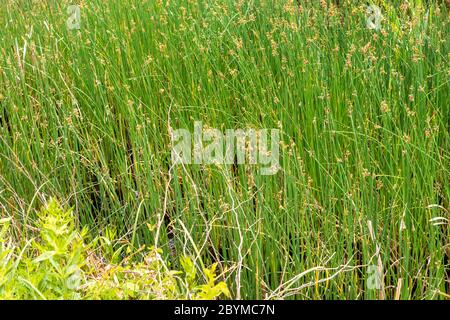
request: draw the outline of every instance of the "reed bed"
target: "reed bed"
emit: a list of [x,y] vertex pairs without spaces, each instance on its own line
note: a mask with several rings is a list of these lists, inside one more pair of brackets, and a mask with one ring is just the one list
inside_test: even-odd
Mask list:
[[[0,12],[0,218],[12,217],[12,228],[18,243],[32,236],[36,212],[51,196],[74,208],[78,225],[86,227],[95,235],[116,234],[118,247],[125,242],[137,247],[154,244],[165,251],[165,259],[175,267],[182,256],[190,256],[199,268],[215,263],[233,298],[257,299],[449,299],[450,136],[449,131],[449,15],[444,1],[374,1],[382,10],[381,30],[367,29],[366,1],[278,1],[184,0],[162,1],[138,0],[30,1],[2,0]],[[193,130],[195,120],[218,130],[245,128],[276,128],[280,130],[280,170],[274,175],[260,175],[256,165],[172,165],[170,132],[178,128]],[[67,29],[68,5],[80,5],[80,29]]]

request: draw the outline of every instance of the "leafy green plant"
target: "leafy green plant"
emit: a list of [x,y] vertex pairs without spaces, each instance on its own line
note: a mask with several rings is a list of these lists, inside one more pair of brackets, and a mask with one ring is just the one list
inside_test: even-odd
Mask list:
[[13,257],[14,250],[8,232],[9,225],[11,218],[7,218],[3,219],[0,219],[0,297],[4,297],[6,298],[11,297],[9,294],[11,290],[11,286],[12,282],[14,262]]
[[[0,298],[7,299],[178,299],[182,298],[205,299],[215,299],[222,294],[229,296],[228,289],[223,281],[216,284],[215,265],[205,270],[206,284],[197,285],[194,265],[189,258],[184,258],[185,272],[169,270],[161,255],[162,251],[152,247],[142,259],[133,259],[137,254],[145,250],[145,246],[132,253],[128,257],[117,263],[105,259],[101,256],[103,251],[111,253],[109,248],[103,249],[105,242],[91,241],[91,245],[86,245],[85,241],[88,231],[84,227],[80,232],[76,227],[72,210],[64,210],[56,200],[52,199],[45,208],[39,212],[35,228],[37,232],[36,237],[27,241],[23,247],[13,245],[12,236],[8,233],[10,218],[0,220]],[[184,281],[190,283],[188,287],[183,286]]]
[[85,263],[86,254],[88,249],[83,240],[87,232],[85,228],[80,232],[77,231],[74,224],[74,218],[71,210],[66,211],[62,209],[58,202],[53,199],[49,202],[48,206],[39,212],[36,227],[39,231],[38,237],[33,239],[29,253],[37,255],[34,259],[29,256],[22,258],[21,265],[26,267],[26,275],[21,275],[20,280],[30,289],[29,291],[33,298],[60,299],[76,299],[81,297],[78,289],[83,279],[84,274],[82,268]]
[[196,274],[196,269],[192,261],[189,257],[184,257],[180,261],[185,274],[185,283],[189,293],[189,298],[201,300],[209,300],[214,299],[222,294],[230,298],[230,293],[227,286],[224,282],[219,282],[216,284],[217,281],[216,272],[217,263],[215,263],[209,268],[204,268],[203,270],[205,277],[206,275],[207,283],[198,286]]

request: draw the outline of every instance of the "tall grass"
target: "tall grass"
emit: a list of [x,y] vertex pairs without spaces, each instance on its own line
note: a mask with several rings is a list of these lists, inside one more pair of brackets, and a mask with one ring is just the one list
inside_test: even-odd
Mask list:
[[[166,1],[132,0],[47,1],[5,0],[0,5],[0,217],[13,216],[13,232],[18,239],[28,238],[36,211],[48,197],[55,196],[73,206],[80,225],[87,226],[100,235],[111,231],[138,247],[142,244],[169,247],[174,265],[180,256],[191,255],[199,268],[216,262],[235,298],[362,299],[443,299],[449,297],[449,257],[450,141],[448,12],[443,2],[409,1],[409,5],[377,0],[384,17],[381,31],[366,29],[366,2],[342,0],[339,6],[330,1],[282,1],[180,0]],[[274,176],[260,176],[256,166],[172,165],[170,131],[179,128],[192,128],[196,119],[213,128],[280,128],[282,137],[280,161],[281,170]],[[67,5],[81,5],[81,30],[67,30]],[[374,271],[381,273],[377,287],[368,286]]]

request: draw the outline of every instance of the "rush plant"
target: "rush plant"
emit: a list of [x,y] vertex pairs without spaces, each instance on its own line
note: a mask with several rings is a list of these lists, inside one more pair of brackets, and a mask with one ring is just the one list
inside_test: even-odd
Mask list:
[[[0,289],[6,297],[62,298],[213,297],[225,288],[213,286],[210,274],[218,274],[217,282],[226,282],[232,299],[447,299],[449,291],[450,108],[449,99],[449,13],[445,1],[396,1],[199,0],[193,1],[115,0],[63,1],[0,0],[0,220],[11,225],[2,246]],[[278,164],[273,174],[260,174],[261,165],[231,157],[225,161],[172,163],[173,134],[180,128],[194,133],[197,120],[204,130],[278,130],[277,154],[267,165]],[[57,224],[43,219],[40,209],[53,196],[74,210]],[[197,281],[193,282],[167,270],[181,270],[187,255],[195,266]],[[95,238],[103,259],[88,255],[83,237]],[[87,271],[90,257],[99,264],[100,275]],[[253,152],[252,143],[244,143],[246,154]],[[161,275],[155,283],[152,274]]]

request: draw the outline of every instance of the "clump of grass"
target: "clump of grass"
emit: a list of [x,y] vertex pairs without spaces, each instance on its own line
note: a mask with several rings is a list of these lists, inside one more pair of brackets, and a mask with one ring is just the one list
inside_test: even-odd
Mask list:
[[[154,245],[164,250],[163,259],[176,265],[182,256],[190,256],[200,268],[216,263],[234,298],[363,299],[443,299],[449,291],[449,254],[450,140],[448,10],[443,1],[375,1],[384,15],[379,31],[366,29],[366,3],[357,1],[257,1],[212,0],[208,1],[93,0],[89,1],[0,1],[0,217],[13,216],[12,239],[30,239],[33,233],[29,227],[47,194],[69,201],[79,223],[104,240],[115,238],[137,247]],[[170,160],[170,129],[192,128],[195,120],[216,129],[279,128],[282,136],[280,161],[281,169],[275,176],[260,176],[252,165],[234,166],[197,165],[172,167]],[[79,3],[81,11],[81,30],[67,30],[67,5]],[[109,246],[107,255],[120,262],[119,243]]]

